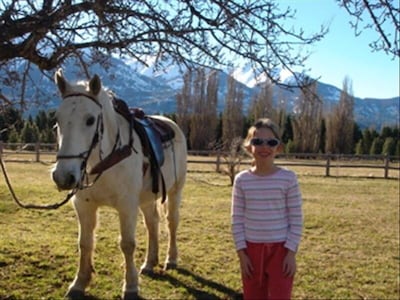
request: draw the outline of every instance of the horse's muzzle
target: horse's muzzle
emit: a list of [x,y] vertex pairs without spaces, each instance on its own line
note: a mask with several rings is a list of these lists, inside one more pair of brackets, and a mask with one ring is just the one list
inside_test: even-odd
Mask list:
[[56,184],[59,190],[70,190],[76,187],[79,181],[78,175],[74,173],[76,172],[70,171],[61,172],[57,169],[54,169],[52,173],[52,178],[53,180]]

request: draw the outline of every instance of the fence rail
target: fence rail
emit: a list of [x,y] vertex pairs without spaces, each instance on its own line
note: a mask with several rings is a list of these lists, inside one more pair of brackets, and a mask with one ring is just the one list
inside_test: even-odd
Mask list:
[[[332,176],[332,170],[338,170],[339,168],[354,169],[358,169],[362,168],[369,169],[379,169],[383,170],[383,178],[389,178],[389,171],[400,172],[400,156],[376,155],[360,155],[309,153],[286,153],[280,154],[277,160],[277,165],[292,167],[300,167],[321,168],[325,168],[325,176]],[[57,149],[57,144],[30,143],[26,144],[18,143],[4,143],[0,141],[0,155],[3,155],[5,161],[14,162],[32,161],[39,162],[46,160],[50,162],[55,162],[55,156]],[[189,151],[188,163],[196,165],[200,164],[213,166],[213,170],[219,172],[225,167],[229,167],[235,165],[247,166],[251,165],[251,159],[248,157],[232,158],[229,153],[218,151]],[[30,155],[34,159],[27,159]]]

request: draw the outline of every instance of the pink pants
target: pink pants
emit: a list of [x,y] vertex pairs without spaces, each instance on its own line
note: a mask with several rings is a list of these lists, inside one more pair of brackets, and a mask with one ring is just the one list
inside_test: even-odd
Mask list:
[[242,278],[243,288],[243,297],[245,300],[256,299],[290,299],[293,283],[293,277],[285,277],[283,274],[283,262],[288,250],[282,245],[285,243],[253,243],[247,242],[247,247],[246,252],[251,261],[253,268],[253,276],[250,278]]

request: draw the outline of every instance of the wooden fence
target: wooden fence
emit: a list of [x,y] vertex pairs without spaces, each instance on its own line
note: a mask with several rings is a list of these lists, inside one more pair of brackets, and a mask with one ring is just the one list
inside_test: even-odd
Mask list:
[[[382,170],[382,177],[386,179],[392,177],[399,178],[400,174],[400,159],[398,156],[378,155],[355,155],[335,154],[292,153],[288,154],[280,154],[276,161],[278,165],[290,167],[298,167],[321,168],[325,169],[324,176],[332,176],[334,171],[342,168],[351,169],[378,169]],[[0,140],[0,155],[3,155],[4,160],[10,162],[23,162],[30,161],[41,162],[45,161],[51,163],[55,162],[55,156],[57,149],[57,144],[45,144],[35,143],[31,144],[11,143],[2,143]],[[251,165],[251,158],[241,156],[236,158],[229,155],[229,153],[217,151],[189,151],[188,164],[193,165],[209,165],[213,171],[220,172],[225,168],[241,166],[244,167]],[[390,171],[395,172],[396,176],[390,176]]]
[[[393,178],[400,178],[400,159],[398,156],[378,155],[355,155],[349,154],[295,153],[285,153],[278,156],[276,160],[277,165],[289,167],[304,167],[325,169],[324,175],[328,177],[334,173],[341,169],[379,169],[383,171],[382,176],[386,179],[390,178],[390,171],[398,173]],[[241,158],[233,159],[226,153],[221,152],[199,151],[189,151],[190,156],[187,163],[198,164],[210,164],[215,166],[215,171],[219,172],[226,165],[239,164],[247,167],[251,165],[251,158]]]

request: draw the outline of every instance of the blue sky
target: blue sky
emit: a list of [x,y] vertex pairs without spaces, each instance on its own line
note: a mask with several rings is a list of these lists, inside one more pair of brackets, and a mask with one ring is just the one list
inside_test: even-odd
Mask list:
[[382,52],[373,52],[368,44],[376,39],[376,33],[369,30],[356,37],[349,23],[351,19],[346,10],[338,6],[335,0],[279,0],[282,10],[288,6],[297,10],[295,23],[302,27],[308,33],[317,32],[322,24],[329,25],[329,32],[322,41],[315,44],[308,49],[312,53],[306,63],[306,67],[311,69],[310,75],[315,78],[320,76],[320,81],[342,88],[344,78],[348,76],[352,81],[353,95],[362,98],[392,98],[400,95],[399,76],[399,58],[393,60],[392,57]]

